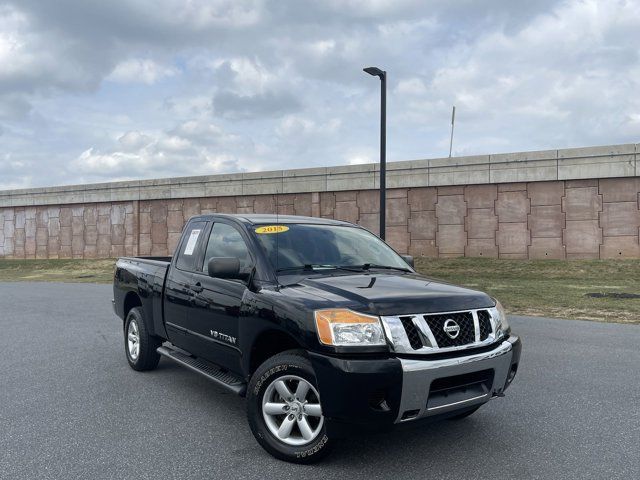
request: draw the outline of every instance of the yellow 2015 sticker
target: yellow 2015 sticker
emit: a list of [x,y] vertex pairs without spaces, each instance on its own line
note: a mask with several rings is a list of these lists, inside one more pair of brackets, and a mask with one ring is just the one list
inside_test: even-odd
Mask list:
[[255,232],[259,234],[272,234],[285,232],[289,230],[289,227],[282,225],[271,225],[269,226],[265,226],[259,227],[255,229]]

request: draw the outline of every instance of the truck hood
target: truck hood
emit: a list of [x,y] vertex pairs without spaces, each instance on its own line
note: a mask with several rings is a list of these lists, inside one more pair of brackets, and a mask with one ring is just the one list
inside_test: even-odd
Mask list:
[[435,281],[417,274],[389,273],[369,273],[323,277],[308,277],[300,280],[298,284],[312,290],[315,295],[329,299],[343,298],[349,303],[356,303],[358,310],[378,315],[397,315],[415,313],[426,313],[447,312],[492,307],[496,303],[487,294],[473,290]]

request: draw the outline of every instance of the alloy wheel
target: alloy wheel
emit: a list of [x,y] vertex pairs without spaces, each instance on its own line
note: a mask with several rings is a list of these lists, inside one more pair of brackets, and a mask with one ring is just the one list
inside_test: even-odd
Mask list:
[[129,323],[127,335],[127,341],[128,353],[131,359],[135,362],[139,356],[140,348],[140,338],[138,325],[136,320],[132,319]]
[[305,379],[292,375],[278,377],[268,386],[263,397],[262,407],[263,417],[269,430],[277,439],[286,444],[294,446],[304,445],[310,443],[317,438],[321,431],[324,423],[319,395],[315,387]]

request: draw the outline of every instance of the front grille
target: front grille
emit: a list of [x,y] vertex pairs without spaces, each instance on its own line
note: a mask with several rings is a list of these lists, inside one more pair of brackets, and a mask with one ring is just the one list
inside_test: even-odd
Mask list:
[[[460,313],[429,315],[425,315],[424,318],[432,332],[439,348],[463,346],[475,342],[475,331],[473,319],[471,312],[462,312]],[[453,320],[459,327],[459,332],[456,338],[451,338],[445,331],[445,323],[449,320]]]
[[486,340],[491,332],[491,324],[489,312],[488,310],[478,310],[478,327],[480,327],[480,341]]
[[423,345],[421,340],[417,329],[413,322],[411,317],[400,317],[400,319],[407,335],[410,344],[413,349],[416,350],[422,347]]
[[[394,339],[395,346],[403,345],[397,351],[407,353],[421,353],[427,350],[434,351],[445,349],[453,350],[470,348],[475,345],[480,346],[491,341],[493,333],[492,317],[489,309],[483,309],[470,311],[430,314],[419,314],[394,317],[383,317],[384,322],[397,322],[407,337]],[[459,328],[458,334],[454,336],[455,328]],[[447,326],[451,334],[447,334]]]

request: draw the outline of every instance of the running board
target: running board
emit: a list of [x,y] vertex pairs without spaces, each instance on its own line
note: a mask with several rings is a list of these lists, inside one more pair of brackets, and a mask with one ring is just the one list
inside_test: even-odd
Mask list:
[[188,355],[170,347],[161,346],[156,349],[159,354],[193,371],[202,375],[222,387],[243,397],[246,392],[246,384],[241,377],[214,364]]

